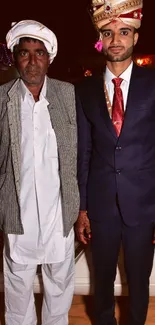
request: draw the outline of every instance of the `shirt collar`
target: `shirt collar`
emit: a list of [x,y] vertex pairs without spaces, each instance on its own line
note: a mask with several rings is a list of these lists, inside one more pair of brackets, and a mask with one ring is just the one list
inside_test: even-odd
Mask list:
[[[20,81],[20,85],[21,95],[24,102],[24,100],[26,95],[32,95],[32,94],[29,90],[24,83],[22,79]],[[45,98],[46,98],[47,81],[47,77],[45,76],[44,82],[40,93],[39,100],[41,100]]]
[[[125,81],[129,83],[130,81],[131,74],[133,66],[133,60],[128,67],[119,77],[120,77]],[[105,76],[105,80],[106,84],[107,84],[111,82],[113,78],[116,78],[116,76],[111,72],[107,66],[106,65]]]

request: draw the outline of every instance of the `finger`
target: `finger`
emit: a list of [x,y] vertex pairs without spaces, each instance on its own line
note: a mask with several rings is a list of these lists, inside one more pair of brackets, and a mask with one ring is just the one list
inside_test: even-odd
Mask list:
[[79,239],[80,235],[84,235],[84,232],[85,228],[83,227],[76,227],[75,230],[76,234]]
[[85,230],[87,234],[91,234],[91,230],[90,225],[87,225],[85,229]]
[[89,238],[85,237],[84,232],[79,232],[77,235],[79,241],[83,243],[83,244],[87,244],[88,243],[88,239]]

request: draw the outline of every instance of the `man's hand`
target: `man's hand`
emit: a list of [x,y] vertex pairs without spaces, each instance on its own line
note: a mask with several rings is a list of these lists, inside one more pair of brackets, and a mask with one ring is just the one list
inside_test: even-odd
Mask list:
[[80,210],[78,218],[75,224],[75,230],[78,240],[84,244],[87,244],[88,242],[91,238],[91,233],[90,224],[87,213],[88,212],[84,211]]

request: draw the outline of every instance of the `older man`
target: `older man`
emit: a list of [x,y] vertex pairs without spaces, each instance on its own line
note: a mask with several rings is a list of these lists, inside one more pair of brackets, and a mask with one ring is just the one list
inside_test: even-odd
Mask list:
[[101,77],[89,78],[77,87],[77,108],[79,139],[78,178],[80,193],[80,212],[76,226],[76,230],[79,240],[86,244],[90,239],[92,250],[95,279],[96,325],[112,325],[116,324],[115,312],[114,287],[118,257],[121,243],[124,250],[124,259],[129,291],[129,316],[124,325],[144,325],[146,319],[149,297],[149,278],[152,268],[154,251],[153,238],[155,215],[155,138],[154,134],[155,126],[155,71],[139,67],[134,64],[132,58],[133,49],[138,39],[138,29],[141,25],[142,11],[142,0],[92,0],[92,20],[99,34],[99,40],[96,46],[103,52],[106,60],[105,72]]
[[0,131],[1,136],[0,153],[0,226],[5,234],[4,259],[4,281],[6,310],[5,315],[6,325],[35,325],[37,321],[34,303],[33,284],[36,273],[37,265],[41,265],[43,284],[43,292],[42,325],[68,325],[68,313],[72,299],[74,287],[74,238],[73,225],[77,218],[79,206],[79,200],[76,176],[76,156],[77,148],[74,88],[71,84],[48,78],[46,74],[50,65],[57,53],[57,40],[55,34],[41,23],[31,20],[24,20],[14,25],[6,36],[7,46],[13,53],[14,62],[21,77],[0,87],[0,114],[1,118]]

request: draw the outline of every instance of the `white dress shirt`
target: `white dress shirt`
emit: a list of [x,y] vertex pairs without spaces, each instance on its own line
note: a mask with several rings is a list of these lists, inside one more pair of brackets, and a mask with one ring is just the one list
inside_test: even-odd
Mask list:
[[[132,70],[133,66],[133,62],[131,62],[131,63],[129,66],[119,77],[123,79],[123,80],[120,87],[121,87],[123,95],[124,107],[124,111],[126,108],[127,100],[129,87],[131,75]],[[116,76],[109,70],[107,66],[106,65],[106,69],[104,77],[105,79],[106,86],[108,93],[108,95],[112,106],[113,101],[114,91],[114,85],[112,81],[113,78],[116,78]]]
[[[45,97],[46,91],[46,78],[40,96],[39,101],[35,103],[33,96],[21,80],[21,124],[22,128],[21,149],[21,186],[20,201],[21,217],[24,230],[24,235],[8,235],[10,247],[10,255],[13,261],[20,264],[33,264],[56,263],[65,260],[65,247],[66,239],[63,235],[63,226],[61,200],[58,159],[57,144],[55,133],[52,127],[50,118],[47,106],[48,102]],[[69,236],[73,236],[71,231]]]

